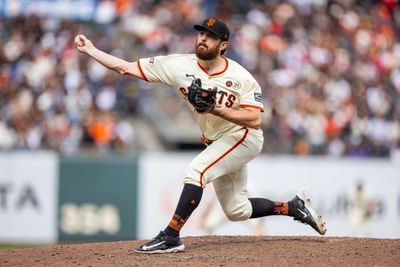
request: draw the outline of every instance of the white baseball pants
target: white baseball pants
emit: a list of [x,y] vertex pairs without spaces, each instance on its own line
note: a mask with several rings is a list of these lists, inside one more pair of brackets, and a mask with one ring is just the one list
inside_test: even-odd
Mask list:
[[214,188],[219,201],[227,217],[233,221],[240,221],[249,219],[252,213],[252,208],[247,195],[247,163],[254,158],[261,152],[263,141],[263,134],[261,130],[242,128],[236,132],[227,134],[215,141],[197,156],[192,161],[187,170],[187,174],[183,183],[190,183],[205,188],[206,184],[213,182]]

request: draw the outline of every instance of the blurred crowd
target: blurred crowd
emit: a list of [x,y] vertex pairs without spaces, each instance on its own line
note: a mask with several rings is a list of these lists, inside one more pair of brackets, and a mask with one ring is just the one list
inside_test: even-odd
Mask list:
[[28,15],[0,19],[0,150],[21,149],[49,149],[64,153],[82,152],[86,150],[105,151],[127,151],[134,149],[135,131],[132,121],[150,111],[146,99],[150,96],[162,105],[164,110],[173,116],[173,123],[196,127],[188,109],[170,88],[160,88],[132,78],[118,76],[74,49],[72,40],[76,34],[85,34],[100,49],[130,61],[140,58],[173,53],[193,53],[196,33],[191,26],[212,14],[226,21],[232,32],[226,56],[240,63],[253,74],[263,89],[265,111],[262,126],[266,137],[263,152],[272,154],[321,155],[371,157],[389,157],[400,150],[400,8],[396,0],[296,0],[282,1],[182,0],[162,1],[129,0],[103,1],[98,3],[98,16],[93,21],[76,21]]

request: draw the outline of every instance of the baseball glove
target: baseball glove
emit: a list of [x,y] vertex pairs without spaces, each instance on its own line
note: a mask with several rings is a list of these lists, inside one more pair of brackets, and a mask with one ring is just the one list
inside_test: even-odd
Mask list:
[[203,89],[201,84],[201,80],[198,78],[194,78],[189,88],[188,95],[188,100],[193,106],[198,113],[208,113],[212,111],[215,107],[216,103],[216,98],[217,88],[215,87],[211,90]]

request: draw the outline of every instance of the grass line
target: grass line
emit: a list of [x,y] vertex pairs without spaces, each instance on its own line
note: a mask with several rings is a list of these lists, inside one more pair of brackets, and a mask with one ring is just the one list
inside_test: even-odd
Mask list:
[[33,247],[37,247],[40,245],[32,245],[16,244],[0,244],[0,250],[9,250],[23,248]]

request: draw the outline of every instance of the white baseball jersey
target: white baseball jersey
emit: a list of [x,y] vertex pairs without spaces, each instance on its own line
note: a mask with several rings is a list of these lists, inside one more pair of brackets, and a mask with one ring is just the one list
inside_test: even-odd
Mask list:
[[223,71],[210,74],[202,67],[194,54],[182,54],[140,59],[138,65],[144,80],[151,82],[157,82],[165,84],[175,89],[178,95],[182,97],[194,113],[204,137],[214,142],[194,158],[188,168],[184,182],[197,185],[204,188],[208,183],[213,182],[215,192],[226,215],[230,220],[246,220],[252,215],[252,207],[247,195],[247,163],[261,152],[263,141],[263,135],[261,130],[251,129],[235,124],[212,114],[198,114],[187,100],[188,89],[193,80],[192,76],[187,78],[186,73],[201,79],[203,88],[210,88],[217,87],[217,105],[223,108],[234,109],[239,109],[250,106],[263,110],[261,88],[249,72],[237,63],[224,57],[226,65]]
[[138,65],[144,80],[151,82],[157,82],[165,84],[175,89],[178,95],[185,99],[187,105],[191,108],[198,123],[201,131],[206,138],[210,140],[215,140],[221,137],[223,134],[236,131],[242,127],[219,117],[209,114],[200,114],[195,111],[187,99],[188,88],[193,80],[192,76],[187,78],[186,74],[193,75],[197,78],[201,79],[203,88],[210,88],[217,87],[217,106],[232,109],[239,109],[248,106],[254,107],[263,111],[262,95],[260,86],[250,73],[235,61],[225,58],[226,66],[224,70],[218,73],[209,74],[199,63],[198,58],[193,54],[175,54],[171,55],[140,59]]

